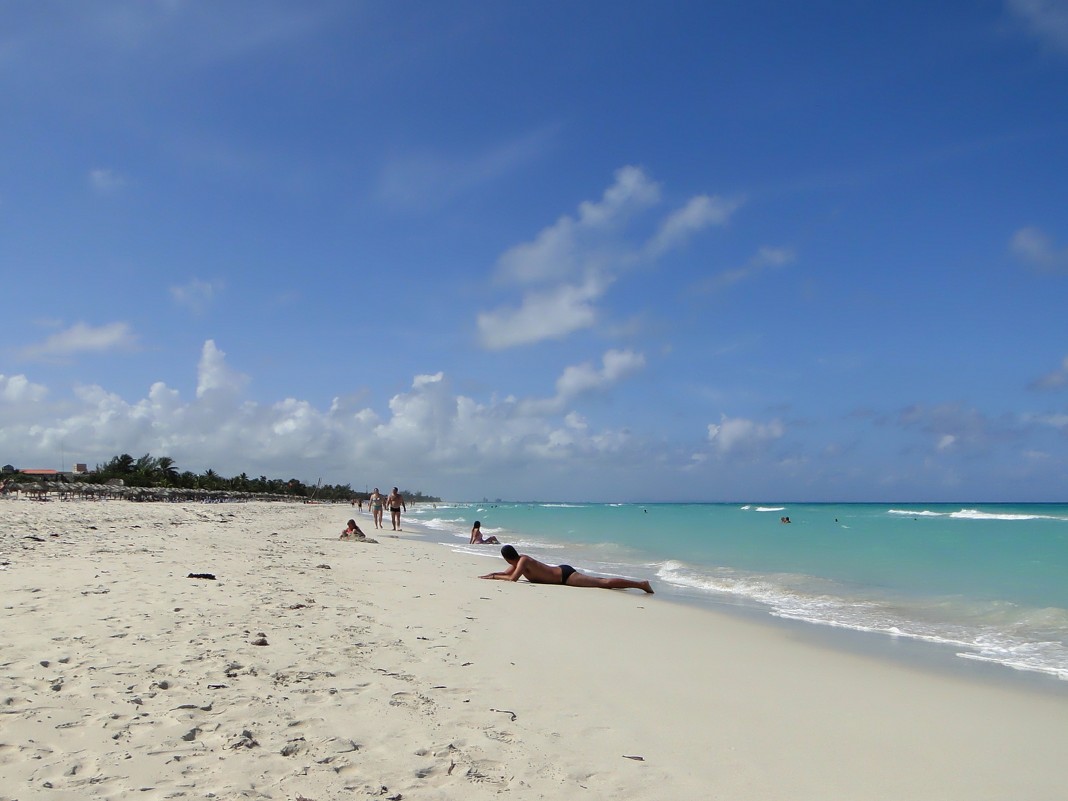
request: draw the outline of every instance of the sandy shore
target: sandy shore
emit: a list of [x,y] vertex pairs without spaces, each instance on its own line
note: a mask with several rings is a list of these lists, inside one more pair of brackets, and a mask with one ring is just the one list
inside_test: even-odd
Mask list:
[[1063,799],[1068,782],[1068,695],[920,669],[817,646],[785,629],[673,604],[641,593],[478,581],[474,576],[499,566],[406,534],[395,538],[359,523],[379,544],[338,541],[348,507],[265,504],[155,504],[0,500],[0,799],[175,798],[352,799],[606,798],[661,799]]

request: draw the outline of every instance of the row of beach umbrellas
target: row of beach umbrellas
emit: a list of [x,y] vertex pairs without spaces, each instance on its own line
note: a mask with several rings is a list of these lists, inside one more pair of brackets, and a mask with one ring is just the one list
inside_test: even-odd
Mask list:
[[9,496],[46,499],[50,497],[92,499],[120,499],[152,502],[199,501],[279,501],[292,502],[305,499],[284,495],[265,493],[244,493],[225,490],[216,490],[189,488],[135,487],[107,484],[72,483],[56,481],[7,482],[1,492]]

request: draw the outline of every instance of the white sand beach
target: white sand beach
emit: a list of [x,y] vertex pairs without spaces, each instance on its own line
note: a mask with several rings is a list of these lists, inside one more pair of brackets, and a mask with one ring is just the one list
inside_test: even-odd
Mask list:
[[505,564],[457,553],[420,537],[415,526],[400,536],[374,531],[366,514],[357,521],[378,544],[339,541],[349,506],[39,501],[0,499],[0,800],[149,799],[553,799],[936,799],[1060,801],[1068,784],[1068,692],[917,667],[823,646],[791,629],[666,602],[644,593],[481,581],[476,576]]

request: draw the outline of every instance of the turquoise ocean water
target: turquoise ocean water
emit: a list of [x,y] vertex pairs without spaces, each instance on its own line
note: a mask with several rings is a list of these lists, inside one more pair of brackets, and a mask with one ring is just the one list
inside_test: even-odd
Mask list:
[[649,578],[659,594],[690,602],[749,606],[782,618],[867,632],[874,636],[917,639],[952,647],[956,655],[1068,680],[1068,504],[988,505],[950,504],[626,504],[486,503],[428,506],[414,511],[413,518],[434,531],[442,542],[499,561],[499,548],[466,545],[472,522],[480,519],[485,536],[493,535],[546,562],[571,564],[585,572]]

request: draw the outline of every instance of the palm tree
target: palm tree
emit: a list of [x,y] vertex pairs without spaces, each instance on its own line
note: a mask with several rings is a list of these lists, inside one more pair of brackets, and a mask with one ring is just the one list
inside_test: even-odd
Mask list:
[[157,474],[165,483],[172,484],[178,480],[179,472],[174,461],[171,457],[164,456],[159,458],[156,466]]
[[147,453],[137,459],[133,469],[138,475],[147,479],[154,477],[158,468],[158,459]]
[[220,478],[218,474],[212,469],[208,467],[199,478],[199,482],[200,486],[206,489],[217,489],[219,484]]

